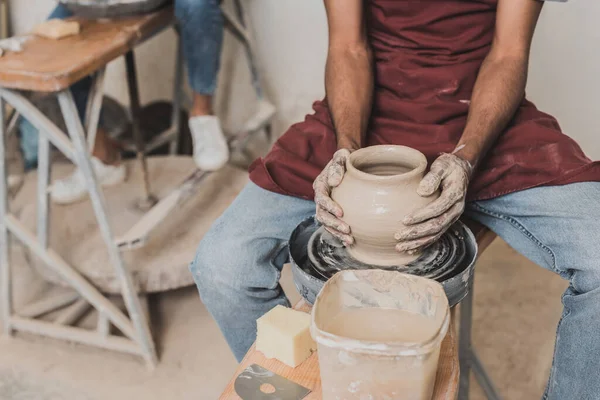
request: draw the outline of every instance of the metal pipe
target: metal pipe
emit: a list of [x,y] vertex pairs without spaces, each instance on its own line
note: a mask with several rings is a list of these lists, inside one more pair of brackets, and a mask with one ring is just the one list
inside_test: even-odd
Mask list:
[[6,220],[8,216],[8,193],[5,144],[5,102],[0,91],[0,284],[2,299],[2,304],[1,317],[4,333],[11,336],[12,330],[11,325],[12,303],[12,295],[10,255],[10,245]]
[[151,193],[149,177],[145,153],[144,146],[145,146],[144,141],[139,123],[140,117],[140,109],[139,92],[137,82],[137,75],[133,49],[125,55],[127,75],[128,88],[130,103],[131,116],[132,120],[131,122],[133,136],[137,150],[137,157],[142,170],[144,187],[144,197],[147,202],[152,203],[153,197]]
[[174,81],[173,94],[173,99],[171,123],[171,127],[169,130],[175,131],[175,139],[170,142],[169,151],[171,155],[175,155],[179,147],[181,132],[181,116],[182,86],[184,63],[183,51],[181,41],[181,35],[179,34],[177,39],[176,60]]
[[459,353],[459,360],[460,372],[459,385],[458,400],[468,400],[469,396],[469,391],[471,364],[471,349],[472,345],[471,341],[472,325],[472,308],[473,304],[474,278],[470,280],[470,281],[467,295],[460,304]]
[[0,0],[0,39],[4,39],[9,37],[10,32],[9,27],[9,19],[8,0]]
[[241,42],[243,43],[251,74],[252,78],[252,84],[259,99],[262,99],[264,95],[261,84],[256,60],[254,56],[254,47],[253,38],[251,35],[251,28],[248,21],[246,21],[244,9],[240,0],[234,0],[234,6],[239,22],[245,33],[246,40]]
[[474,349],[471,349],[471,357],[473,373],[476,379],[480,386],[483,390],[488,400],[502,400],[490,377],[484,367],[480,359]]

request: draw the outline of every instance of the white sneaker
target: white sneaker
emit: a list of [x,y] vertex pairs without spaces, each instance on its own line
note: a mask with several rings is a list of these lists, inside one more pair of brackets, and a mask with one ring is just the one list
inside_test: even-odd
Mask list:
[[[85,180],[82,172],[78,169],[68,177],[55,181],[51,187],[51,197],[54,202],[58,204],[68,204],[79,201],[85,198],[88,192],[85,184]],[[99,184],[104,187],[115,185],[121,183],[125,180],[126,173],[126,169],[123,164],[116,166],[106,165],[96,158],[92,157],[91,162]]]
[[193,157],[196,164],[201,170],[212,171],[217,170],[223,167],[229,159],[229,148],[226,140],[221,128],[219,120],[216,116],[197,116],[189,119],[189,126],[194,146]]

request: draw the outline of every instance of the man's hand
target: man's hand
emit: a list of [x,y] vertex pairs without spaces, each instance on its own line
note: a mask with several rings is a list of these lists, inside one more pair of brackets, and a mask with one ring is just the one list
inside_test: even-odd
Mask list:
[[316,218],[325,228],[329,232],[347,245],[353,244],[354,240],[350,233],[350,227],[340,219],[343,215],[343,211],[339,205],[331,199],[331,190],[340,184],[346,171],[346,162],[351,152],[346,149],[340,149],[334,154],[332,159],[314,181],[313,186],[315,194],[316,212]]
[[429,196],[441,189],[440,197],[425,207],[405,217],[403,221],[405,226],[396,233],[395,237],[399,242],[396,246],[397,251],[413,253],[433,243],[440,238],[447,229],[461,217],[465,207],[465,198],[473,167],[468,162],[453,154],[443,154],[434,161],[429,172],[423,179],[416,192],[421,196]]

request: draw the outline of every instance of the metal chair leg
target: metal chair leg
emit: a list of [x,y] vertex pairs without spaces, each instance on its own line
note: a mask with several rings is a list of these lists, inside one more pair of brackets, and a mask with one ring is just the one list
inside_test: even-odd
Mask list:
[[471,340],[472,318],[473,293],[474,287],[472,278],[467,296],[463,300],[460,304],[459,341],[459,358],[460,372],[459,385],[458,400],[468,400],[469,396],[469,384],[471,365]]
[[472,278],[468,294],[460,305],[459,357],[460,372],[458,400],[469,400],[470,376],[471,369],[478,383],[484,391],[488,400],[502,400],[496,388],[475,351],[472,344],[472,317],[474,294],[474,280]]
[[127,75],[127,80],[130,103],[132,132],[136,148],[137,158],[142,171],[144,190],[143,196],[137,205],[141,209],[150,209],[157,201],[153,195],[151,190],[150,181],[145,151],[145,143],[140,125],[140,117],[141,109],[139,97],[139,93],[134,52],[131,49],[125,56]]
[[4,99],[0,96],[0,286],[0,290],[2,298],[1,321],[3,326],[4,334],[8,335],[12,335],[11,322],[12,309],[11,274],[11,269],[9,253],[10,252],[8,230],[6,224],[6,216],[8,212],[8,195],[7,176],[5,146],[5,104]]
[[78,117],[76,106],[70,91],[66,90],[57,94],[68,132],[75,148],[75,157],[77,166],[83,173],[101,234],[107,247],[110,259],[115,268],[116,273],[121,283],[122,293],[129,315],[137,334],[137,341],[144,351],[144,357],[149,365],[155,365],[157,360],[155,349],[150,330],[139,301],[130,272],[126,268],[123,262],[119,251],[114,243],[113,235],[107,217],[105,200],[100,190],[94,173],[86,146],[83,127]]
[[170,143],[169,152],[171,155],[175,155],[179,149],[179,147],[181,140],[181,115],[182,93],[182,89],[184,65],[184,61],[183,50],[181,41],[181,37],[178,30],[178,37],[176,54],[175,77],[174,75],[173,98],[171,124],[172,131],[174,132],[174,138]]
[[484,367],[482,363],[474,349],[471,349],[471,353],[470,355],[472,363],[472,367],[473,373],[477,381],[480,386],[484,391],[488,400],[501,400],[496,388]]
[[258,99],[263,99],[264,95],[261,83],[257,65],[253,49],[254,48],[252,38],[249,34],[248,23],[240,0],[234,0],[234,6],[237,18],[241,26],[246,32],[246,34],[242,43],[244,47],[252,78],[252,84],[256,92]]

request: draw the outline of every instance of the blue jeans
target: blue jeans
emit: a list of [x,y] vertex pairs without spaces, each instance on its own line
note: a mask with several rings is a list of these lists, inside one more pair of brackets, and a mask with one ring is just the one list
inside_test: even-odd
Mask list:
[[[190,85],[194,92],[206,95],[211,95],[215,92],[223,37],[223,18],[219,4],[219,0],[175,0],[175,12],[181,32],[181,38],[188,75]],[[21,118],[19,125],[21,136],[21,147],[27,169],[33,167],[37,164],[38,134],[37,129],[25,119]],[[88,96],[92,82],[91,77],[87,77],[71,86],[71,91],[75,101],[80,118],[84,120]],[[50,14],[49,18],[65,19],[73,15],[64,5],[60,4]]]
[[[541,187],[506,195],[495,199],[467,204],[466,215],[492,229],[510,245],[529,259],[547,269],[556,272],[569,281],[570,285],[562,297],[564,311],[558,326],[553,366],[545,398],[552,400],[585,400],[600,399],[600,379],[591,378],[598,375],[600,355],[600,201],[600,182],[587,182],[563,186]],[[315,204],[311,201],[272,193],[250,183],[212,227],[200,244],[195,258],[190,268],[198,287],[201,299],[217,322],[237,359],[241,360],[255,339],[256,319],[278,304],[290,305],[279,284],[282,267],[288,261],[287,240],[298,223],[315,213]]]

